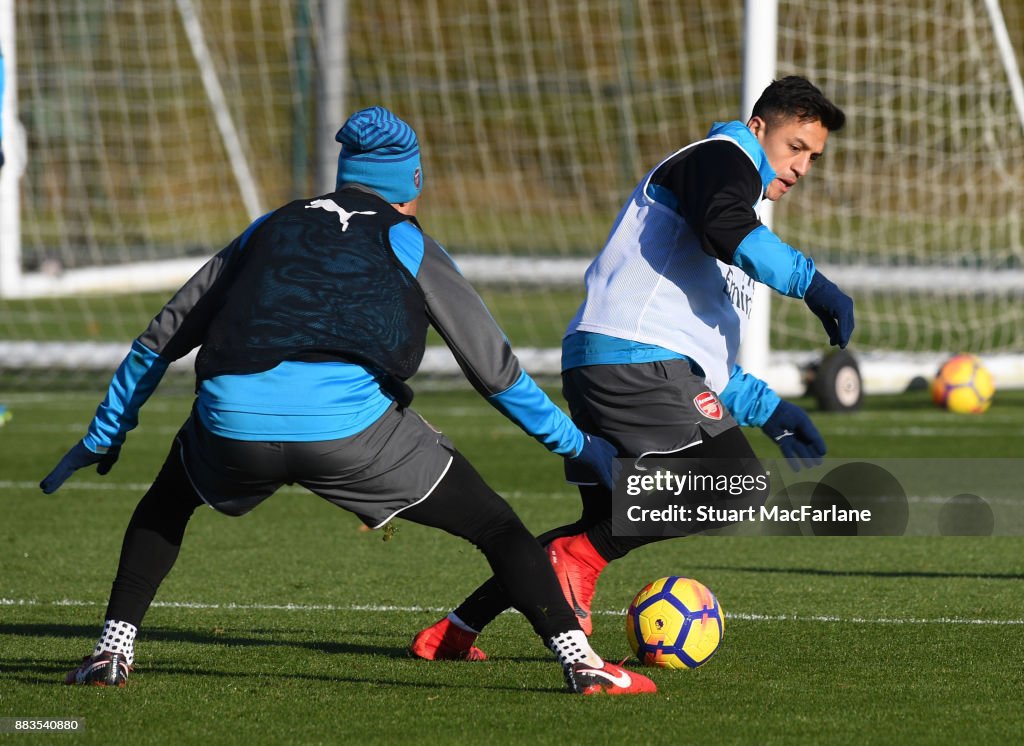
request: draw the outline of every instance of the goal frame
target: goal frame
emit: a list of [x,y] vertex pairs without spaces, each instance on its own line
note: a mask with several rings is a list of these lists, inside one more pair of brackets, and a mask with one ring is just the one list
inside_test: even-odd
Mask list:
[[[206,258],[177,259],[67,270],[55,275],[22,270],[19,179],[29,161],[24,134],[18,122],[16,0],[0,0],[0,46],[3,50],[7,84],[4,95],[3,117],[6,164],[0,172],[0,298],[33,298],[90,293],[171,290],[183,283]],[[321,90],[317,138],[317,182],[325,189],[332,187],[336,149],[332,133],[345,112],[345,82],[347,1],[316,2],[322,18],[316,26],[321,67],[332,70],[332,85]],[[248,161],[221,89],[192,0],[175,0],[178,16],[202,75],[203,86],[246,213],[253,219],[265,209]],[[801,395],[807,388],[807,372],[816,362],[814,355],[770,348],[771,293],[758,284],[753,312],[739,361],[750,372],[764,379],[783,396]],[[777,73],[779,0],[744,0],[742,93],[737,116],[746,119],[758,95]],[[528,284],[539,275],[554,284],[579,281],[588,261],[570,258],[460,257],[459,261],[468,278],[479,284],[516,282]],[[899,392],[934,373],[942,353],[878,353],[858,355],[867,393]],[[1021,127],[1024,133],[1024,85],[999,0],[983,0],[986,14]],[[942,277],[944,284],[1000,289],[1024,287],[1024,270],[959,269],[956,275]],[[822,265],[831,278],[856,298],[858,288],[878,289],[898,280],[867,266],[848,265],[837,267]],[[985,356],[1001,387],[1024,387],[1024,355],[1000,354]],[[557,350],[521,350],[525,365],[537,374],[557,374],[559,365]],[[917,267],[911,276],[899,278],[900,289],[915,288],[911,283],[934,284],[927,267]],[[457,369],[439,352],[428,356],[423,371],[445,373]],[[772,225],[772,203],[764,202],[761,207],[762,222]],[[5,351],[18,360],[18,343],[5,343]]]

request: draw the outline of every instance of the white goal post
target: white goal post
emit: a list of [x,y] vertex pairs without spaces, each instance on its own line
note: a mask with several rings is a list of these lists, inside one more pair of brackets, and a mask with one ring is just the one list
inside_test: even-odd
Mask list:
[[[435,0],[411,17],[401,6],[327,0],[71,0],[51,5],[0,0],[0,43],[8,76],[3,110],[5,163],[0,179],[0,370],[110,367],[170,291],[265,208],[330,188],[337,149],[333,133],[348,111],[379,102],[416,125],[424,148],[423,227],[444,243],[469,277],[483,287],[531,373],[558,373],[557,340],[579,297],[583,271],[636,180],[665,154],[703,135],[712,120],[745,117],[764,84],[781,75],[804,74],[847,111],[848,121],[806,183],[761,215],[785,240],[813,255],[829,276],[856,298],[858,326],[852,343],[868,393],[896,391],[932,374],[942,358],[962,350],[982,355],[1002,387],[1024,385],[1024,92],[1019,65],[1024,49],[1024,0],[849,0],[698,0],[684,4],[598,0],[580,4],[512,4]],[[800,303],[772,297],[752,324],[742,361],[787,396],[803,392],[802,370],[826,350],[820,326]],[[453,362],[433,351],[424,369],[446,372]]]
[[14,0],[0,0],[0,46],[5,84],[0,105],[2,120],[3,144],[6,159],[5,166],[0,171],[0,297],[11,297],[19,293],[22,270],[20,263],[20,206],[18,181],[25,162],[23,140],[17,117],[17,103],[18,91],[16,73],[16,53],[14,22]]

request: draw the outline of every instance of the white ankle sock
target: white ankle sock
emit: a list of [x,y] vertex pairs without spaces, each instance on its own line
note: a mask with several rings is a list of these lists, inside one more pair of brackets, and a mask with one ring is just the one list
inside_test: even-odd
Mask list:
[[123,654],[129,666],[133,665],[134,657],[134,648],[133,644],[137,633],[137,628],[126,622],[109,619],[105,622],[99,641],[95,647],[93,655],[98,655],[103,652],[111,652]]
[[469,633],[478,635],[479,631],[474,629],[461,620],[454,612],[450,612],[447,617],[448,621],[450,622],[460,629]]
[[583,662],[596,667],[603,666],[603,660],[590,646],[586,636],[581,630],[571,630],[554,636],[547,641],[548,646],[556,656],[563,667],[567,668],[576,662]]

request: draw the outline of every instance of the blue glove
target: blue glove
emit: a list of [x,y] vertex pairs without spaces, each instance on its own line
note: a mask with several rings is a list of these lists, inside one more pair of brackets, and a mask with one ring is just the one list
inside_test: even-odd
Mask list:
[[798,472],[801,468],[801,464],[807,468],[820,464],[826,452],[825,442],[807,414],[801,407],[782,400],[762,427],[763,431],[778,444],[791,467]]
[[572,458],[590,471],[606,489],[612,490],[621,468],[616,458],[617,451],[609,442],[599,437],[584,433],[584,441],[582,449]]
[[825,330],[829,336],[830,344],[845,349],[855,326],[852,299],[844,293],[817,269],[804,295],[804,301],[813,313],[820,319]]
[[44,478],[39,485],[45,494],[52,494],[77,470],[97,463],[97,473],[101,475],[107,474],[118,459],[120,446],[111,447],[105,454],[96,453],[85,446],[80,440],[76,445],[69,450],[49,475]]

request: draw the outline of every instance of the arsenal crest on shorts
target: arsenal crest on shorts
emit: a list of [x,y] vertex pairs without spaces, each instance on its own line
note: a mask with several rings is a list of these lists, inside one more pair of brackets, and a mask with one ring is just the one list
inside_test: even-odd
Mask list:
[[721,420],[724,413],[724,408],[715,394],[709,391],[705,391],[697,395],[693,400],[695,407],[706,417],[712,420]]

